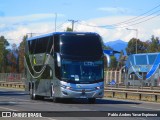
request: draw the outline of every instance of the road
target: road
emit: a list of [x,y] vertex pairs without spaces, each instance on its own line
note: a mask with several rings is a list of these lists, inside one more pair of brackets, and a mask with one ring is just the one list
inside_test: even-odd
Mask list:
[[[74,100],[71,102],[53,103],[52,100],[48,99],[42,100],[30,100],[29,95],[27,94],[22,90],[7,88],[0,88],[0,111],[155,111],[160,111],[160,103],[143,102],[139,101],[133,101],[117,100],[105,98],[97,100],[96,104],[89,104],[88,101],[84,100]],[[150,118],[142,117],[114,117],[116,118],[111,117],[92,117],[92,115],[89,117],[63,117],[64,114],[62,112],[62,117],[57,117],[37,118],[29,118],[32,120],[64,120],[62,119],[69,120],[98,120],[125,120],[150,120],[154,119],[155,120],[159,120],[160,118],[154,117],[155,118],[148,117]],[[20,118],[9,118],[12,120],[18,120],[22,118]],[[6,120],[6,118],[0,118],[0,120]],[[28,120],[28,118],[23,118],[23,120],[27,119]],[[93,112],[93,116],[94,116],[94,112]]]

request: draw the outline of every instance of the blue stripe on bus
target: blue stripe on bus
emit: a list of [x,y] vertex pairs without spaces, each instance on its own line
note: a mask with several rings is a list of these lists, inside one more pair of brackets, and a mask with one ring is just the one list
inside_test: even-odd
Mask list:
[[146,79],[149,79],[155,72],[159,66],[160,62],[160,54],[158,54],[156,59],[152,67],[148,73],[147,72]]

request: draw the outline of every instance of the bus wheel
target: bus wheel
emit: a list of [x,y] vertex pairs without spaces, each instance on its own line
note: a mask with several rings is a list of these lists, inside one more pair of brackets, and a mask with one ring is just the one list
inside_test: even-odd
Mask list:
[[37,95],[36,95],[34,90],[32,89],[30,89],[30,98],[33,100],[37,100],[38,99]]
[[92,104],[96,103],[96,98],[88,98],[89,103]]
[[53,98],[53,102],[56,103],[60,102],[60,98],[54,97]]

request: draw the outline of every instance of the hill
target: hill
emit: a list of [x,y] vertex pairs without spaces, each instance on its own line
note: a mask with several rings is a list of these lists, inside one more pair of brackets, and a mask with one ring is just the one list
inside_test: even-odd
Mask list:
[[[126,50],[125,50],[128,44],[129,43],[122,40],[117,40],[115,41],[111,41],[104,44],[107,46],[109,46],[115,50],[120,52],[122,49],[123,51],[126,56]],[[119,56],[118,54],[115,55],[117,59]]]

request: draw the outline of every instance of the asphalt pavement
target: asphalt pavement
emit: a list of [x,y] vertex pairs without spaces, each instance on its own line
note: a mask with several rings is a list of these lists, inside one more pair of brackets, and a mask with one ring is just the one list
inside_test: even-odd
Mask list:
[[[89,104],[87,100],[80,99],[71,101],[63,101],[60,103],[55,103],[50,99],[47,98],[43,100],[31,100],[28,94],[24,91],[20,89],[6,88],[0,88],[0,110],[2,115],[2,112],[9,112],[11,113],[16,112],[20,113],[25,111],[30,113],[39,112],[43,114],[43,112],[48,113],[50,113],[51,116],[47,117],[37,118],[23,118],[24,119],[23,120],[27,119],[34,120],[65,120],[98,120],[133,120],[131,119],[138,120],[150,120],[154,119],[155,120],[159,120],[160,118],[156,117],[107,117],[108,112],[114,113],[114,111],[116,116],[116,111],[126,112],[130,111],[132,113],[133,111],[133,113],[137,111],[144,111],[153,112],[160,111],[160,103],[146,102],[140,101],[122,100],[108,99],[110,98],[97,99],[96,104]],[[20,117],[16,117],[15,115],[15,118],[4,118],[0,117],[0,120],[11,120],[21,120],[22,118]],[[106,117],[100,117],[96,117],[96,114],[102,113],[103,111],[103,116],[106,111]],[[52,116],[52,114],[54,115],[57,111],[59,117]],[[63,117],[68,113],[69,111],[69,116],[67,117]],[[74,116],[78,116],[79,117],[74,117]],[[111,115],[114,116],[113,114]]]

